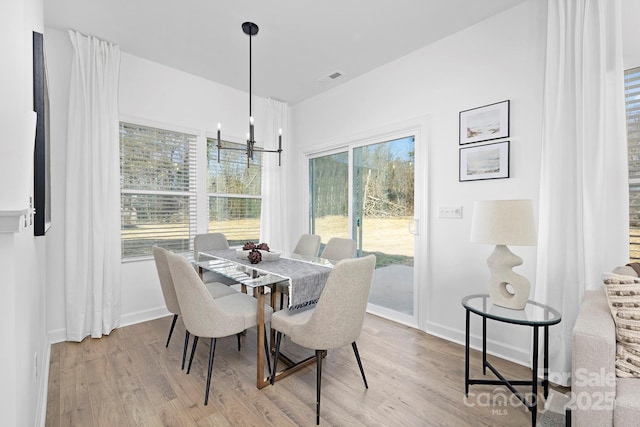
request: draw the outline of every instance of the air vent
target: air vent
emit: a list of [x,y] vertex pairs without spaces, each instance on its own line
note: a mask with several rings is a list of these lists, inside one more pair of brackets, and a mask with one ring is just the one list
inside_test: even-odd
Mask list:
[[319,79],[318,78],[318,82],[323,83],[331,82],[334,81],[339,78],[344,74],[342,71],[336,70],[324,76]]

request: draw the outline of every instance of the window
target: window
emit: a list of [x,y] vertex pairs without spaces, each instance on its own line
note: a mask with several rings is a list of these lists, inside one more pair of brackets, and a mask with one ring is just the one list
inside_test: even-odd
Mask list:
[[253,159],[248,164],[244,145],[224,141],[223,146],[237,148],[237,150],[220,150],[220,159],[218,163],[218,152],[215,139],[207,139],[207,192],[209,203],[209,213],[208,232],[223,232],[231,245],[240,245],[247,241],[258,241],[260,236],[261,196],[262,153],[255,153]]
[[625,71],[625,95],[629,172],[629,180],[630,248],[630,260],[635,261],[640,261],[640,67]]
[[196,136],[177,132],[121,122],[120,127],[121,210],[121,239],[123,259],[147,256],[151,255],[151,246],[157,245],[176,252],[188,251],[196,229],[196,171],[195,162]]

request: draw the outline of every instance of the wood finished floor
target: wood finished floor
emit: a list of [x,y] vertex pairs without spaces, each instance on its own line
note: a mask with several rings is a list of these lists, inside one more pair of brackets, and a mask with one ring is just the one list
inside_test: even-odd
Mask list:
[[[238,353],[235,337],[219,339],[216,348],[209,405],[203,406],[209,340],[200,340],[190,375],[180,369],[185,328],[179,319],[168,349],[165,345],[171,316],[118,329],[102,339],[86,339],[80,343],[62,342],[51,347],[46,426],[315,426],[315,364],[259,391],[255,386],[255,328],[242,337],[242,350]],[[473,385],[470,389],[470,398],[464,399],[464,347],[368,314],[358,345],[369,387],[365,389],[350,345],[330,352],[323,363],[321,426],[530,426],[530,413],[514,400],[505,387]],[[495,358],[489,360],[509,378],[530,378],[530,369]],[[480,352],[471,351],[471,377],[482,377]],[[289,343],[289,351],[295,351]]]

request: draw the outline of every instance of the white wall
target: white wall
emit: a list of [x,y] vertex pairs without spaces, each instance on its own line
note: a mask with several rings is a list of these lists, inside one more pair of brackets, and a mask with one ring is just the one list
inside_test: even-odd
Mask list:
[[[182,131],[199,135],[199,168],[205,168],[204,136],[214,136],[218,123],[222,123],[222,137],[232,141],[243,141],[248,130],[248,94],[143,59],[123,52],[121,56],[119,99],[120,116],[121,120]],[[66,197],[64,186],[64,172],[67,167],[65,160],[65,149],[69,83],[72,49],[67,32],[46,28],[48,62],[51,85],[55,89],[50,92],[53,118],[57,125],[52,136],[52,179],[53,191],[56,197],[52,205],[52,217],[60,219],[64,218],[64,205]],[[133,323],[169,314],[165,308],[154,264],[151,260],[122,263],[122,325]],[[64,263],[64,225],[61,221],[56,228],[51,230],[48,237],[49,262],[46,266],[52,292],[48,300],[48,326],[52,342],[65,340]],[[253,101],[253,112],[256,122],[256,140],[261,141],[263,131],[265,100],[256,96]],[[207,200],[199,200],[198,209],[203,222],[198,224],[199,232],[206,232]],[[204,188],[205,183],[203,179],[198,185]]]
[[[293,107],[292,117],[294,138],[299,144],[300,153],[329,148],[337,141],[344,142],[363,134],[374,134],[376,129],[389,128],[410,118],[421,117],[427,124],[427,137],[417,140],[421,150],[415,166],[420,162],[426,167],[427,183],[421,195],[427,208],[420,219],[427,227],[421,234],[419,243],[426,252],[426,257],[415,262],[426,263],[428,272],[421,284],[422,307],[427,316],[421,319],[421,328],[454,341],[463,342],[465,314],[460,301],[467,294],[485,292],[489,274],[485,261],[493,247],[469,243],[469,236],[473,202],[482,199],[529,198],[537,207],[541,132],[542,91],[546,32],[546,2],[531,0],[523,4],[415,52]],[[510,128],[511,158],[510,179],[458,183],[458,112],[500,101],[511,100]],[[489,332],[503,356],[527,363],[530,334],[526,330],[515,333],[492,327]],[[536,251],[534,247],[518,247],[513,250],[525,259],[525,265],[516,269],[535,282]],[[438,205],[463,205],[463,220],[437,219]],[[293,194],[306,192],[306,182],[291,180],[298,186],[290,189]],[[298,224],[306,222],[305,206],[299,206]]]
[[625,70],[640,66],[640,25],[637,24],[640,17],[640,3],[636,0],[622,0],[622,26],[623,48],[623,65]]
[[[63,284],[64,260],[64,248],[62,242],[64,234],[64,205],[66,198],[64,183],[67,125],[70,67],[72,56],[71,46],[65,33],[58,31],[51,31],[48,27],[45,31],[45,47],[47,51],[47,65],[49,81],[50,117],[51,131],[50,135],[51,141],[50,159],[51,165],[51,188],[52,192],[51,209],[52,226],[47,233],[47,261],[46,268],[48,281],[47,306],[47,324],[49,333],[63,327],[66,318],[64,313],[65,301],[65,296]],[[69,46],[64,46],[65,38]]]
[[[2,342],[0,349],[0,411],[3,425],[31,426],[39,423],[46,407],[45,392],[48,352],[45,318],[46,309],[45,298],[47,290],[45,278],[45,238],[34,238],[32,225],[16,233],[0,233],[0,283],[2,290],[0,301],[0,338]],[[23,163],[24,158],[32,165],[33,153],[33,140],[25,135],[30,134],[13,125],[33,109],[32,72],[32,31],[43,31],[42,0],[24,0],[22,1],[0,2],[0,48],[3,64],[0,82],[0,114],[3,136],[0,140],[0,193],[0,210],[24,209],[28,207],[33,185],[33,169]]]

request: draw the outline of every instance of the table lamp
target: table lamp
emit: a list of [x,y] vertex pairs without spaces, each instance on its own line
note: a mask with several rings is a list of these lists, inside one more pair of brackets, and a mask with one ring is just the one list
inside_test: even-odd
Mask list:
[[511,309],[524,309],[528,299],[530,290],[530,281],[523,276],[512,271],[512,268],[523,263],[522,259],[510,251],[507,245],[524,246],[536,246],[537,240],[532,204],[531,200],[487,200],[489,201],[475,201],[472,221],[470,241],[478,243],[495,244],[495,249],[487,260],[490,272],[489,287],[489,294],[494,304]]

